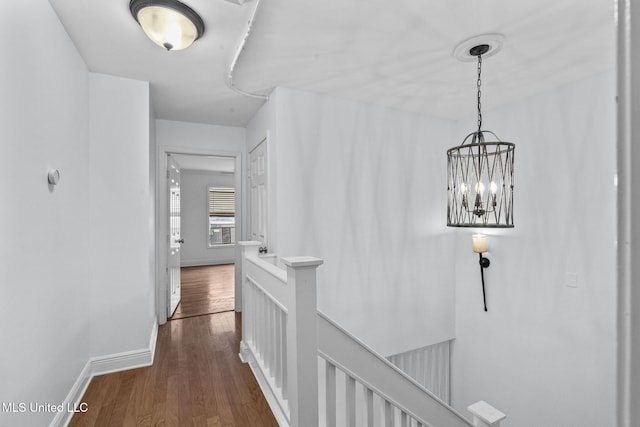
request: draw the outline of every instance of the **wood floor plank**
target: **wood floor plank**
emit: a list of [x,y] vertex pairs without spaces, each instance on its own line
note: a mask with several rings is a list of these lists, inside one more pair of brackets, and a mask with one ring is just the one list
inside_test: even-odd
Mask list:
[[167,397],[165,407],[165,416],[164,421],[167,426],[179,426],[178,399],[179,394],[178,385],[178,375],[172,375],[168,378],[167,391]]
[[241,363],[238,357],[241,325],[241,314],[232,312],[174,320],[159,327],[155,358],[153,366],[95,377],[89,386],[82,401],[88,404],[88,412],[75,414],[70,426],[165,426],[169,427],[194,426],[278,426],[248,366]]
[[[95,377],[89,386],[83,399],[89,406],[89,412],[75,414],[70,426],[180,426],[184,425],[205,426],[273,426],[277,424],[248,366],[240,362],[238,356],[241,333],[241,314],[231,312],[209,315],[198,314],[213,307],[212,301],[221,300],[225,292],[233,297],[234,266],[218,266],[225,270],[222,274],[210,268],[188,268],[182,285],[192,289],[183,290],[183,306],[177,314],[184,316],[159,327],[154,366]],[[188,298],[201,298],[201,304],[190,302]],[[227,308],[233,310],[233,300]]]
[[233,264],[190,267],[181,267],[181,300],[171,318],[171,320],[233,310],[235,303],[234,295],[235,269]]

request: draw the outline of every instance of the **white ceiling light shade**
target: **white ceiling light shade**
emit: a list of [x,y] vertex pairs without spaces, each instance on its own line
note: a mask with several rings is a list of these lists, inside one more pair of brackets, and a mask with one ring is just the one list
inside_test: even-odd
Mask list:
[[195,11],[188,6],[176,0],[131,0],[129,6],[132,15],[140,25],[147,36],[157,45],[167,50],[183,50],[203,35],[205,28],[203,20]]

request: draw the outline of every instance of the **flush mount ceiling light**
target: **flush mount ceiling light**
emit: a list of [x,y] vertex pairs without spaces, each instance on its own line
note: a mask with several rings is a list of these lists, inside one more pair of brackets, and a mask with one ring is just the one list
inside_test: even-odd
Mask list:
[[205,28],[204,23],[200,16],[188,6],[176,0],[131,0],[129,6],[132,15],[140,25],[147,36],[156,44],[168,50],[183,50],[203,35]]
[[[466,136],[461,145],[447,149],[448,173],[447,190],[448,194],[447,225],[453,227],[513,228],[513,176],[515,144],[501,141],[493,132],[482,129],[481,94],[481,75],[482,57],[494,54],[502,45],[502,39],[495,41],[495,35],[489,35],[493,37],[486,43],[475,44],[480,38],[467,39],[454,51],[454,55],[464,62],[468,57],[477,58],[477,130]],[[489,141],[484,137],[495,138],[496,141]]]

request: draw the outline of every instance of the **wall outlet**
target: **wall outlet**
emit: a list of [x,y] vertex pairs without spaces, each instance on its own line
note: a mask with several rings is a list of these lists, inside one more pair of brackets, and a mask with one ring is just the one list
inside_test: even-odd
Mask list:
[[578,287],[577,273],[569,272],[567,272],[565,276],[565,283],[567,287],[571,287],[576,288]]

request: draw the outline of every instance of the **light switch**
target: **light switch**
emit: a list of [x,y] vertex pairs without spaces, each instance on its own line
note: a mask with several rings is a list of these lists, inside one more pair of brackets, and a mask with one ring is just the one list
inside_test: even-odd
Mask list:
[[567,287],[571,287],[576,288],[578,287],[577,273],[568,272],[566,273],[565,282]]

